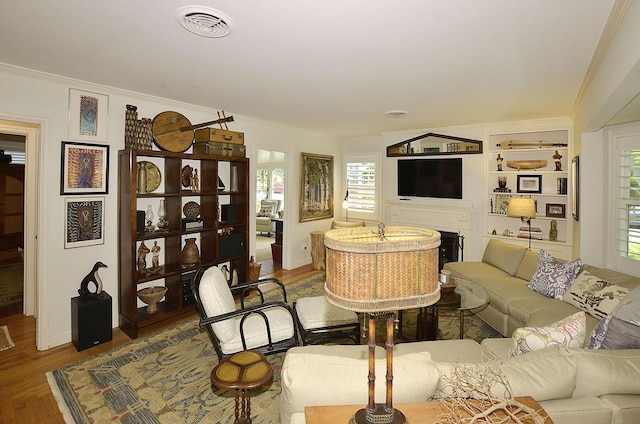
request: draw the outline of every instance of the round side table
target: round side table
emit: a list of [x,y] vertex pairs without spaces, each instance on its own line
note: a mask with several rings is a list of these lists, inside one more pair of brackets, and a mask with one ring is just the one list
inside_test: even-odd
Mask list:
[[232,389],[236,390],[235,399],[235,424],[247,424],[251,423],[250,398],[250,389],[258,387],[271,381],[273,374],[273,369],[271,365],[262,353],[256,351],[248,350],[231,355],[213,368],[211,375],[211,379],[213,386],[222,389]]

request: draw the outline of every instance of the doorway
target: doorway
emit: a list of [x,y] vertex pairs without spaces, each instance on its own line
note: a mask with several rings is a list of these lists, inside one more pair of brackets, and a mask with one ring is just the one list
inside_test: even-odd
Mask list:
[[0,119],[0,133],[15,141],[16,137],[23,138],[25,159],[23,191],[24,205],[22,215],[24,229],[23,234],[21,258],[23,262],[22,268],[23,276],[23,298],[21,306],[17,312],[31,316],[36,315],[36,343],[39,350],[48,348],[47,343],[48,335],[46,328],[47,317],[42,314],[37,313],[42,306],[38,301],[36,293],[43,294],[39,283],[37,270],[38,264],[38,250],[36,240],[38,225],[38,213],[37,209],[39,194],[39,160],[41,128],[41,124]]
[[[255,260],[262,265],[262,274],[267,274],[282,267],[282,237],[277,237],[276,228],[277,220],[284,217],[284,207],[286,195],[285,184],[285,166],[286,154],[282,152],[258,149],[256,164],[256,229],[255,236],[256,256]],[[282,229],[282,224],[277,227]]]

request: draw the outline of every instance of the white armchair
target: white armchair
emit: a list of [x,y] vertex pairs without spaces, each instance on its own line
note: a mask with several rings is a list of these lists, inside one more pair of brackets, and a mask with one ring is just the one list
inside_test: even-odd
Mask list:
[[269,237],[272,231],[273,233],[273,226],[272,219],[276,217],[280,207],[280,200],[266,199],[260,201],[260,206],[257,213],[256,222],[256,231],[261,233],[266,232]]
[[[207,330],[216,352],[220,360],[234,353],[249,349],[257,350],[265,354],[281,352],[298,345],[298,340],[293,309],[287,302],[286,291],[282,282],[274,278],[267,278],[252,282],[241,283],[233,287],[235,293],[241,293],[241,304],[238,310],[230,288],[221,270],[216,265],[205,270],[199,269],[191,284],[198,311],[201,317],[199,325]],[[279,285],[282,296],[281,301],[264,302],[264,294],[260,289],[261,285],[274,283]],[[244,306],[244,296],[253,291],[257,291],[262,301],[254,306]]]

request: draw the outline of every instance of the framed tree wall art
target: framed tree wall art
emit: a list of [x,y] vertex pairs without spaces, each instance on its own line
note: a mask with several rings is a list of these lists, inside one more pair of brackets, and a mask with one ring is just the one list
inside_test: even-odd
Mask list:
[[85,194],[108,194],[108,186],[109,146],[93,144],[70,142],[62,141],[61,166],[61,183],[60,194],[64,195]]
[[74,140],[78,140],[100,142],[107,142],[108,110],[108,95],[99,94],[75,89],[69,89],[69,108],[68,137]]
[[322,155],[305,153],[301,153],[300,201],[299,216],[299,222],[331,218],[334,216],[333,201],[333,173],[334,157]]
[[65,249],[101,244],[104,244],[104,197],[90,197],[86,198],[65,198],[65,241],[64,245]]

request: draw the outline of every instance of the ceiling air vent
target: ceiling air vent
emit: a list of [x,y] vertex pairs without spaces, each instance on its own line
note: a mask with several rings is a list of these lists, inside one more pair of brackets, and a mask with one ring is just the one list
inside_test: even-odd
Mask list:
[[216,38],[224,37],[232,32],[232,27],[233,23],[230,17],[220,11],[210,8],[202,6],[185,6],[177,10],[175,16],[179,23],[190,32],[203,37]]

